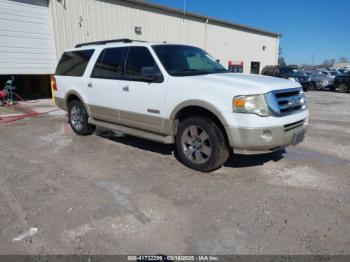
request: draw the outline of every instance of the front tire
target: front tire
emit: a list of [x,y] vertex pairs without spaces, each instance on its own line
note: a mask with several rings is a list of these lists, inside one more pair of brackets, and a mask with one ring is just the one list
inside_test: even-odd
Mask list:
[[339,92],[342,93],[347,93],[348,91],[348,87],[345,83],[341,83],[338,88]]
[[226,140],[222,131],[213,120],[200,116],[194,116],[186,119],[180,122],[177,134],[176,135],[176,148],[179,159],[183,164],[195,170],[203,172],[209,172],[220,168],[227,160],[229,156],[229,149]]
[[82,136],[91,135],[95,130],[96,128],[97,127],[88,123],[88,114],[82,102],[78,100],[74,100],[69,103],[68,110],[68,116],[70,125],[73,131],[77,134]]

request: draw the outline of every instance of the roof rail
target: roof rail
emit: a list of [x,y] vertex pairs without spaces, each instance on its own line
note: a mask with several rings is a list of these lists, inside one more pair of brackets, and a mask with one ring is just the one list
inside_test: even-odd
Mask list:
[[129,39],[125,38],[124,39],[120,39],[108,40],[92,42],[82,43],[76,45],[75,48],[77,48],[90,45],[104,45],[110,43],[116,43],[120,42],[125,43],[132,43],[134,40]]

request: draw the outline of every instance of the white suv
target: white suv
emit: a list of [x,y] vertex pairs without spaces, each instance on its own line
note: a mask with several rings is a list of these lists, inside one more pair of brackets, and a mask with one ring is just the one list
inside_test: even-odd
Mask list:
[[65,52],[59,62],[54,79],[54,96],[57,106],[68,111],[69,121],[74,132],[80,135],[91,135],[97,126],[118,130],[130,135],[165,143],[175,143],[178,157],[185,165],[196,170],[207,172],[220,168],[229,157],[231,151],[240,154],[256,154],[272,152],[299,143],[303,140],[308,124],[308,112],[303,91],[299,83],[277,78],[255,75],[234,74],[229,72],[211,56],[200,48],[185,45],[162,43],[152,43],[122,39],[81,44]]

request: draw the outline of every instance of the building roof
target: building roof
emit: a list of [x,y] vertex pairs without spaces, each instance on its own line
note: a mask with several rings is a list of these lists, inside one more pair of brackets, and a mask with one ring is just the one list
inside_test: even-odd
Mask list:
[[210,23],[219,25],[229,27],[236,29],[253,33],[265,35],[273,37],[281,37],[280,33],[268,31],[240,24],[225,20],[223,20],[215,18],[194,13],[190,12],[186,12],[183,10],[173,8],[158,4],[152,3],[148,1],[140,0],[124,0],[124,1],[143,6],[162,11],[166,11],[173,14],[177,15],[181,15],[187,17],[195,19],[199,19],[201,20],[210,22]]

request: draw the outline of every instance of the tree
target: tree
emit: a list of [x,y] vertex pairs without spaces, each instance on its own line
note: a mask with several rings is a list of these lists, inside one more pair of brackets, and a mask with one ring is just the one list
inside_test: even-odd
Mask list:
[[336,60],[334,59],[329,59],[325,60],[322,64],[322,66],[329,67],[333,66],[333,64],[334,64]]
[[278,58],[278,65],[281,66],[285,66],[287,65],[283,56],[282,57],[283,52],[281,47],[279,47]]
[[338,61],[341,63],[348,63],[349,61],[350,60],[346,57],[340,57]]
[[289,64],[288,66],[293,69],[299,69],[299,66],[296,64]]

